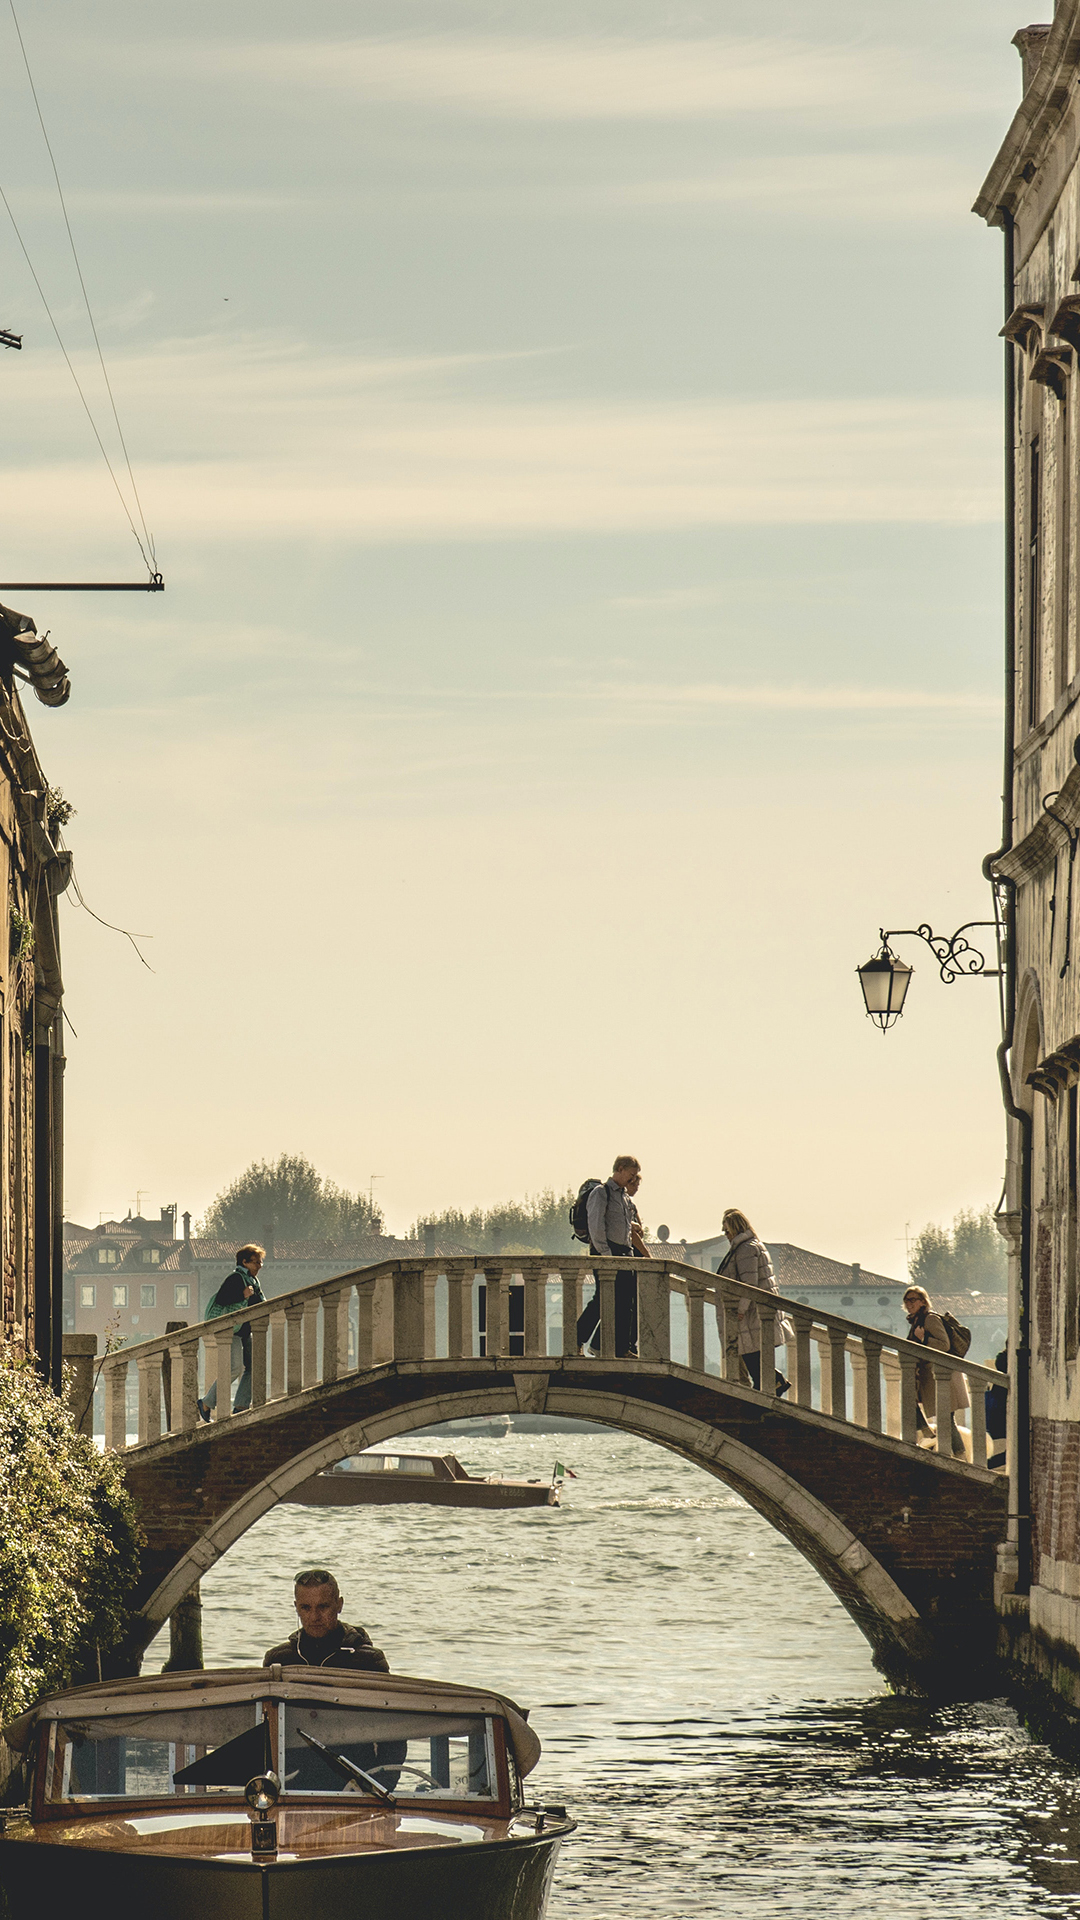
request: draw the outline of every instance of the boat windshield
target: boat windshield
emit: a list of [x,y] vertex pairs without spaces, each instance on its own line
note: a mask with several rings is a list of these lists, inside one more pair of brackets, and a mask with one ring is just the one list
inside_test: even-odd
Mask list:
[[270,1728],[265,1715],[270,1703],[248,1701],[234,1704],[201,1704],[139,1714],[66,1720],[51,1723],[46,1798],[55,1801],[169,1795],[202,1795],[241,1788],[254,1774],[265,1771],[270,1761]]
[[320,1793],[352,1790],[326,1757],[301,1737],[306,1732],[331,1753],[342,1755],[388,1791],[400,1797],[492,1800],[497,1794],[491,1720],[483,1717],[382,1711],[354,1708],[341,1703],[289,1701],[284,1704],[284,1787],[292,1793]]
[[[492,1801],[498,1797],[493,1729],[490,1717],[371,1709],[339,1702],[265,1700],[218,1705],[196,1704],[132,1714],[65,1719],[50,1723],[45,1797],[52,1802],[236,1793],[254,1776],[276,1766],[287,1796],[364,1791],[326,1756],[339,1754],[372,1778],[378,1788],[401,1798]],[[328,1752],[324,1754],[301,1735],[306,1734]]]

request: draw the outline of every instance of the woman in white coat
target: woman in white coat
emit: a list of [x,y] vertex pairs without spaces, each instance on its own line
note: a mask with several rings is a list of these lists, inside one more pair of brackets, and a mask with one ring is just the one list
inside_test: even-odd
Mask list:
[[[728,1209],[723,1216],[722,1230],[729,1243],[728,1251],[719,1265],[718,1275],[740,1282],[744,1285],[777,1294],[778,1290],[769,1253],[744,1214],[734,1209]],[[738,1298],[738,1343],[740,1356],[755,1389],[761,1390],[761,1340],[759,1315],[755,1301],[749,1295]],[[778,1313],[775,1323],[777,1341],[786,1341],[794,1338],[793,1330],[786,1316]],[[777,1369],[775,1391],[779,1397],[789,1390],[790,1381]]]

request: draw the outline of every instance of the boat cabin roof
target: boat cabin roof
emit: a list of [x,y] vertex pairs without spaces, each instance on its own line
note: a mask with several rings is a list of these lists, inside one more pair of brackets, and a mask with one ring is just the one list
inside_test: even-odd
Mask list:
[[321,1696],[338,1705],[354,1704],[367,1710],[482,1715],[503,1719],[520,1776],[528,1775],[540,1758],[540,1741],[527,1723],[527,1711],[505,1697],[483,1689],[407,1676],[348,1672],[341,1669],[275,1665],[268,1667],[178,1672],[97,1682],[48,1696],[2,1729],[4,1741],[15,1751],[24,1752],[36,1723],[67,1719],[92,1707],[94,1718],[170,1711],[195,1699],[225,1705],[268,1698],[307,1700]]

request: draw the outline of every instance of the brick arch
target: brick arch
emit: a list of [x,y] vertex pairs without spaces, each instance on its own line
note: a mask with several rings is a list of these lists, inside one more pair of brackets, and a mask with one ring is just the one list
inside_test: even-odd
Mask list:
[[[937,1653],[934,1632],[900,1584],[837,1512],[774,1461],[706,1419],[621,1392],[589,1391],[587,1409],[581,1389],[550,1385],[539,1397],[548,1413],[590,1418],[658,1444],[721,1480],[790,1540],[832,1589],[873,1648],[876,1666],[903,1683],[931,1673]],[[189,1589],[260,1518],[304,1480],[347,1454],[448,1418],[484,1416],[521,1410],[521,1394],[511,1374],[497,1383],[448,1397],[410,1398],[408,1404],[391,1406],[322,1438],[255,1483],[214,1519],[179,1557],[146,1600],[142,1610],[145,1645]]]

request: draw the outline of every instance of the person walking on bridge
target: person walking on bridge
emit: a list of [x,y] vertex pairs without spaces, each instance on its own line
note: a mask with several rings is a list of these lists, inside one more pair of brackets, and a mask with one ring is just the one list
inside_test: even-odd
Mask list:
[[[933,1311],[929,1295],[921,1286],[913,1285],[904,1293],[903,1306],[909,1321],[908,1338],[916,1343],[945,1352],[952,1352],[952,1344],[942,1318]],[[924,1433],[931,1431],[931,1418],[936,1415],[939,1424],[944,1413],[937,1406],[937,1382],[930,1362],[919,1362],[917,1369],[917,1392],[919,1411],[919,1429]],[[949,1411],[951,1450],[954,1456],[966,1458],[966,1448],[956,1423],[956,1412],[971,1405],[964,1373],[953,1368],[950,1379]]]
[[[247,1303],[266,1303],[258,1277],[265,1257],[265,1248],[251,1242],[237,1250],[235,1270],[222,1283],[208,1305],[206,1316],[208,1320],[231,1312]],[[234,1328],[231,1349],[231,1377],[240,1379],[233,1404],[233,1412],[248,1410],[251,1402],[252,1337],[250,1323],[246,1322]],[[196,1401],[201,1421],[209,1422],[217,1403],[217,1382],[215,1378],[204,1397]]]
[[[778,1289],[769,1252],[743,1212],[729,1208],[723,1215],[722,1230],[729,1243],[728,1250],[717,1269],[718,1277],[726,1277],[749,1287],[777,1294]],[[748,1294],[738,1299],[738,1344],[740,1356],[754,1388],[761,1391],[761,1329],[757,1306]],[[790,1322],[784,1314],[777,1314],[775,1322],[776,1339],[786,1341],[795,1337]],[[777,1369],[774,1389],[778,1397],[788,1392],[791,1382]],[[717,1311],[721,1341],[725,1335],[719,1305]]]
[[[596,1185],[588,1195],[587,1214],[590,1250],[596,1256],[643,1257],[644,1243],[633,1195],[640,1184],[641,1168],[638,1159],[624,1154],[615,1159],[611,1179]],[[619,1270],[615,1282],[615,1357],[637,1357],[637,1280],[632,1270]],[[577,1322],[578,1352],[585,1353],[599,1325],[601,1311],[599,1281],[595,1293]]]

